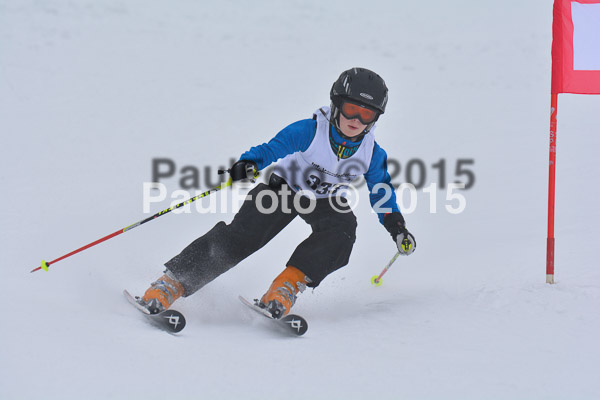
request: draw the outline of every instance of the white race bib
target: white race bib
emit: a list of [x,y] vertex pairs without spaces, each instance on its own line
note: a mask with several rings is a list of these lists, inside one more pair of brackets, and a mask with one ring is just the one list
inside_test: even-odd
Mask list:
[[317,125],[314,139],[307,150],[303,152],[297,152],[286,156],[274,167],[274,173],[280,176],[296,191],[303,191],[312,192],[316,198],[324,198],[337,195],[345,196],[347,190],[341,190],[357,178],[367,172],[370,165],[373,153],[375,140],[373,133],[376,125],[371,128],[368,134],[364,136],[358,148],[341,146],[330,141],[329,128],[330,107],[323,107],[315,112]]

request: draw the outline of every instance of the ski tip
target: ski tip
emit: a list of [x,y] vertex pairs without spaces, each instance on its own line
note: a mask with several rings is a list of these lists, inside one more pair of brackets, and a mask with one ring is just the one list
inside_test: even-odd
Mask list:
[[294,336],[302,336],[308,331],[308,322],[302,317],[295,314],[288,314],[280,319],[276,319],[266,310],[259,307],[242,296],[238,296],[238,297],[242,303],[246,305],[255,312],[260,314],[272,321],[286,332]]
[[175,333],[179,333],[185,328],[186,324],[186,320],[182,313],[175,310],[168,310],[161,313],[153,315],[153,318],[161,318],[164,322],[166,327],[170,332]]
[[136,300],[136,298],[129,293],[125,288],[123,293],[128,302],[145,315],[153,324],[170,333],[179,333],[186,327],[186,320],[183,314],[176,310],[168,310],[155,314],[151,314],[146,308],[141,306]]
[[284,324],[288,326],[289,332],[297,336],[301,336],[306,333],[308,329],[308,325],[306,321],[303,317],[293,314],[289,314],[283,317],[280,321]]

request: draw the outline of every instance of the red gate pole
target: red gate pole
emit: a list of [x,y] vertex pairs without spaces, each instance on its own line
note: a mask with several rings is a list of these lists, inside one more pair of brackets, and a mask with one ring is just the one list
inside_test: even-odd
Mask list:
[[547,246],[546,273],[546,283],[554,284],[554,251],[555,247],[554,228],[555,204],[555,181],[556,159],[557,122],[557,104],[558,94],[554,92],[551,96],[551,109],[550,126],[549,149],[549,178],[548,201],[548,223]]

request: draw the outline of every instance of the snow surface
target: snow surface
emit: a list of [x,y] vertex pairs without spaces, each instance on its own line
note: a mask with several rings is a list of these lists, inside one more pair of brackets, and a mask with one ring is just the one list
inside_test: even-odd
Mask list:
[[[556,234],[556,285],[545,285],[546,210],[552,1],[544,0],[485,2],[475,0],[412,2],[388,1],[298,1],[220,2],[123,0],[0,0],[0,144],[2,301],[5,310],[0,333],[0,399],[277,399],[598,399],[600,275],[597,259],[597,228],[600,224],[597,153],[600,143],[600,96],[560,95],[559,102]],[[177,308],[186,314],[189,326],[177,337],[152,329],[122,297],[123,287],[140,294],[161,272],[163,263],[221,219],[229,221],[234,214],[171,214],[54,265],[49,272],[28,273],[44,259],[50,260],[145,217],[142,211],[142,183],[151,180],[151,158],[166,156],[182,166],[212,167],[211,181],[216,183],[215,169],[328,102],[328,90],[341,71],[353,66],[365,66],[382,74],[391,90],[388,110],[379,123],[376,140],[397,160],[422,159],[427,165],[427,184],[438,180],[431,164],[445,158],[448,182],[453,181],[456,159],[474,158],[475,186],[464,193],[468,207],[458,216],[444,210],[446,191],[438,191],[437,213],[430,213],[428,196],[419,190],[417,210],[406,218],[419,243],[416,253],[393,264],[380,288],[369,283],[394,254],[394,245],[369,208],[365,193],[356,211],[359,220],[358,237],[349,265],[327,278],[317,290],[304,292],[295,309],[311,322],[304,338],[281,337],[242,306],[236,296],[260,296],[310,229],[299,218],[267,246],[193,296],[177,302]],[[165,181],[170,192],[179,188],[178,176]],[[168,206],[168,200],[152,206],[153,213]],[[202,173],[201,189],[210,187]]]

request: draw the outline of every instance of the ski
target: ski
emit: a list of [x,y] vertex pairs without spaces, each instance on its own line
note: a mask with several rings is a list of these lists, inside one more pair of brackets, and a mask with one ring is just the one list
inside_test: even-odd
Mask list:
[[289,334],[296,336],[301,336],[305,334],[308,329],[307,321],[301,316],[293,314],[289,314],[280,319],[276,319],[267,311],[256,304],[257,300],[253,303],[241,296],[239,296],[240,301],[254,311],[263,316],[276,323],[276,325]]
[[183,330],[186,324],[185,317],[179,311],[173,310],[167,310],[157,314],[150,314],[148,310],[140,305],[132,295],[125,289],[123,293],[128,302],[134,306],[138,310],[145,315],[148,320],[154,325],[170,333],[177,333]]

